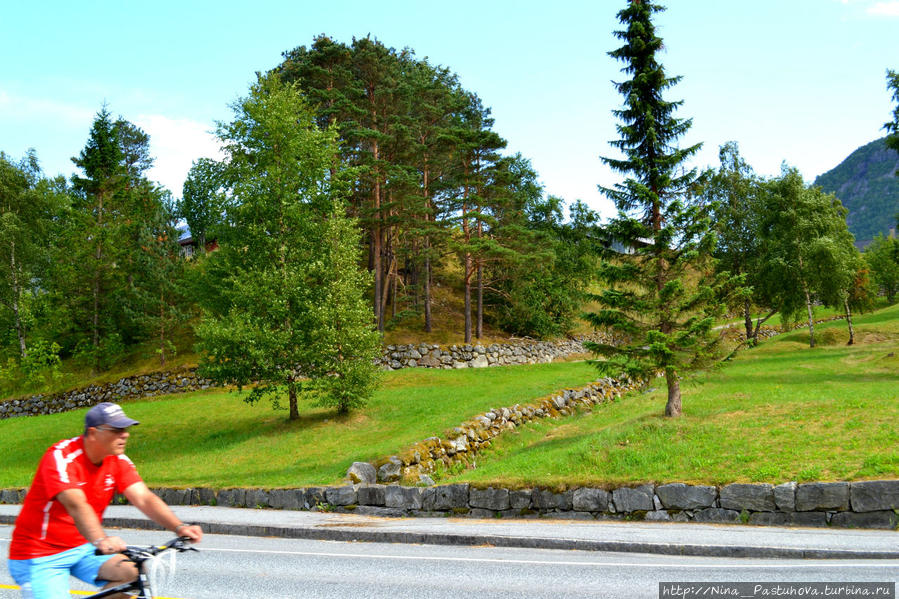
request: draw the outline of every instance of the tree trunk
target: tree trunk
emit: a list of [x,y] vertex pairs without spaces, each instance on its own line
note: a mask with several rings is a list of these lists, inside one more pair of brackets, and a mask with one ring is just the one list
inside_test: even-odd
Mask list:
[[[425,332],[429,333],[432,332],[431,296],[431,263],[430,258],[428,255],[425,260],[424,285],[424,303],[425,325]],[[426,248],[427,246],[427,237],[426,239]]]
[[483,335],[483,277],[481,264],[479,263],[477,267],[477,316],[475,337],[480,340]]
[[467,344],[471,342],[472,336],[472,322],[471,299],[471,254],[466,251],[464,261],[464,267],[465,271],[464,276],[464,342]]
[[[426,233],[423,241],[425,256],[424,275],[424,304],[425,332],[430,333],[432,329],[431,302],[431,272],[430,249],[430,236]],[[426,210],[425,214],[426,230],[427,232],[431,218],[431,203],[429,185],[429,168],[426,158],[423,170],[423,191]]]
[[681,394],[679,384],[679,380],[676,371],[669,367],[666,371],[666,378],[668,393],[668,397],[665,412],[665,417],[679,417],[682,412]]
[[161,366],[165,366],[166,362],[165,351],[165,310],[164,295],[161,293],[160,300],[160,352]]
[[[375,170],[375,179],[372,194],[373,216],[372,233],[372,251],[374,279],[374,309],[378,330],[384,332],[384,313],[381,299],[383,282],[382,275],[382,234],[380,220],[380,177],[376,163]],[[375,164],[379,158],[379,149],[378,144],[375,140],[372,144],[372,153]]]
[[752,333],[752,338],[756,344],[758,342],[758,337],[760,326],[774,315],[778,310],[771,310],[765,317],[761,317],[757,319],[754,329]]
[[15,243],[12,241],[10,259],[11,265],[12,287],[12,310],[14,314],[15,326],[20,349],[20,354],[21,358],[25,358],[27,354],[27,348],[24,334],[24,330],[20,314],[18,300],[20,293],[18,282],[18,276],[15,255]]
[[854,345],[854,331],[851,316],[851,312],[847,297],[843,298],[847,323],[848,323],[849,336],[849,340],[847,345]]
[[299,420],[298,404],[296,386],[291,376],[288,380],[289,408],[289,420]]
[[751,302],[748,298],[744,303],[743,309],[744,323],[746,333],[746,337],[747,341],[753,338],[753,325],[751,313]]
[[813,311],[810,293],[804,279],[802,283],[804,293],[806,298],[806,302],[810,341],[810,348],[815,348],[814,327]]

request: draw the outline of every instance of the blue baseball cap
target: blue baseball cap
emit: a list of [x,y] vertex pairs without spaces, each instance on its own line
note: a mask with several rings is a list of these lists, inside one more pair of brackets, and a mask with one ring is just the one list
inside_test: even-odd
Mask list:
[[89,409],[85,417],[85,429],[106,425],[116,428],[127,428],[131,426],[139,424],[139,422],[126,416],[121,407],[117,404],[109,402],[102,402]]

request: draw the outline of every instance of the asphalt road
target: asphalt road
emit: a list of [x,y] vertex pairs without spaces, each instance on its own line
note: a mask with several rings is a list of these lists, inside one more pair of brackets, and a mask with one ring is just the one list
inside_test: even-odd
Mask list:
[[[690,557],[532,549],[336,542],[214,535],[207,535],[198,553],[179,554],[173,582],[157,591],[161,597],[204,599],[216,597],[265,598],[325,597],[330,598],[514,598],[531,597],[556,599],[582,597],[658,598],[660,582],[831,582],[835,583],[884,582],[895,583],[899,578],[899,562],[892,560],[772,560]],[[169,539],[166,533],[124,530],[121,535],[131,544],[159,543]],[[5,567],[0,569],[0,599],[19,597]],[[0,525],[0,553],[6,554],[11,527]],[[82,590],[90,588],[73,580],[73,589]]]

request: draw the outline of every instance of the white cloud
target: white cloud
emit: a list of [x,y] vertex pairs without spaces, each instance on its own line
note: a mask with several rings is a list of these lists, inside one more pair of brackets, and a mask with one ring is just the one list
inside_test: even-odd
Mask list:
[[867,8],[866,13],[870,15],[878,16],[899,17],[899,1],[891,0],[893,1],[878,2]]
[[154,165],[147,174],[149,179],[157,181],[171,191],[175,197],[180,197],[184,181],[193,161],[202,157],[222,159],[218,139],[211,133],[212,126],[188,119],[178,119],[156,114],[139,116],[132,121],[149,135],[151,152],[155,159]]

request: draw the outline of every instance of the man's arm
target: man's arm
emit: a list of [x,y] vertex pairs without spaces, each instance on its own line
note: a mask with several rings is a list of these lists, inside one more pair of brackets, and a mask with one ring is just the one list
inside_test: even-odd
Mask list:
[[126,545],[122,539],[116,536],[107,536],[104,531],[96,514],[88,502],[85,493],[80,489],[75,488],[64,490],[55,497],[64,507],[73,519],[76,527],[83,537],[93,544],[105,554],[115,553],[125,549]]
[[171,509],[142,482],[136,482],[125,489],[124,494],[130,503],[155,522],[168,530],[172,531],[181,536],[188,536],[192,542],[200,542],[203,534],[200,526],[185,524],[173,513]]

